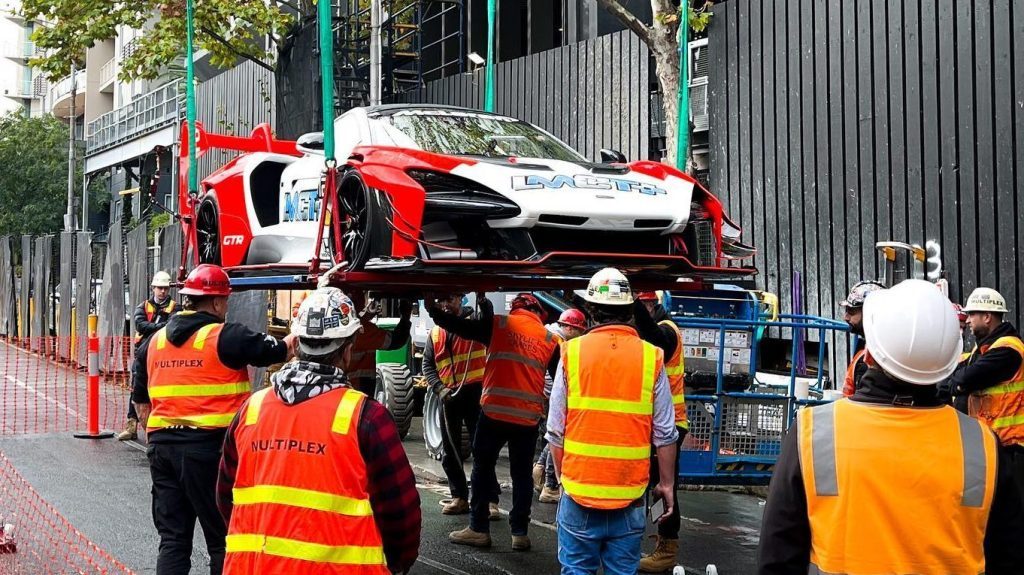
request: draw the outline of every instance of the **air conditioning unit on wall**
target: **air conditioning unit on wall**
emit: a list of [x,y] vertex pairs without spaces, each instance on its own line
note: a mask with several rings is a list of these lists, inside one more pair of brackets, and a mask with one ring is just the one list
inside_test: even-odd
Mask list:
[[694,132],[706,132],[709,127],[708,88],[708,77],[710,66],[710,60],[708,50],[708,40],[705,38],[688,43],[688,67],[690,79],[689,83],[690,95],[690,118]]

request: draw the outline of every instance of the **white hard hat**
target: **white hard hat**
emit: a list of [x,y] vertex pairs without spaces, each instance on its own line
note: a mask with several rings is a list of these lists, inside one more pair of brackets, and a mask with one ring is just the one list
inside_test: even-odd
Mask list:
[[868,353],[881,369],[898,380],[919,385],[937,384],[947,378],[956,368],[962,348],[962,336],[957,316],[946,297],[932,284],[923,280],[910,279],[889,289],[873,292],[865,300],[863,310],[863,323]]
[[151,284],[151,287],[170,287],[170,283],[171,279],[169,274],[164,271],[159,271],[154,274]]
[[[338,288],[330,287],[323,287],[315,290],[303,300],[291,325],[291,333],[299,337],[299,348],[304,352],[311,355],[325,355],[341,347],[345,339],[354,335],[360,331],[361,325],[352,300]],[[323,345],[317,345],[321,340]]]
[[586,302],[605,305],[625,305],[632,304],[634,300],[628,279],[618,270],[614,268],[604,268],[593,275],[588,284],[587,290],[583,298]]
[[974,312],[1008,313],[1007,309],[1005,299],[1000,293],[993,289],[984,287],[979,287],[972,292],[969,297],[963,311],[968,313]]

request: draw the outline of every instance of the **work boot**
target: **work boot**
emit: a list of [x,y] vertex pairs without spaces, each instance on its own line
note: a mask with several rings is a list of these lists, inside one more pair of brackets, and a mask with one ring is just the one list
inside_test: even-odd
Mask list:
[[531,546],[531,542],[528,535],[512,535],[512,551],[525,551],[530,550]]
[[489,503],[489,521],[500,521],[501,517],[501,514],[497,503]]
[[454,531],[449,534],[449,539],[451,543],[476,547],[491,547],[491,536],[487,533],[482,533],[474,531],[470,526],[458,531]]
[[536,464],[533,467],[532,475],[534,487],[534,491],[541,492],[544,485],[545,471],[544,465]]
[[454,498],[442,506],[442,514],[447,515],[461,515],[469,513],[469,504],[467,500],[462,498]]
[[666,539],[659,536],[654,551],[649,555],[643,555],[639,564],[639,570],[643,572],[656,573],[671,571],[676,565],[678,549],[678,539]]
[[136,440],[138,435],[138,421],[134,419],[128,419],[124,430],[116,436],[119,441]]
[[538,498],[538,502],[545,503],[556,504],[559,502],[561,494],[559,488],[551,488],[545,485],[542,490]]

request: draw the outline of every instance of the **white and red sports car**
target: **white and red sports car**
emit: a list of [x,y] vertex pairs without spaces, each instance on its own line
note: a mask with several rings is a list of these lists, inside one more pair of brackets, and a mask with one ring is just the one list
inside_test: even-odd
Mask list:
[[[514,118],[457,107],[422,105],[391,105],[352,109],[335,120],[336,155],[343,164],[337,186],[339,218],[329,218],[321,257],[347,262],[351,271],[411,267],[453,273],[582,273],[606,265],[617,265],[626,271],[737,277],[754,273],[750,268],[727,266],[727,260],[750,258],[754,250],[740,242],[740,230],[723,212],[721,203],[694,179],[665,164],[648,161],[627,162],[617,152],[602,150],[604,163],[591,162],[544,130]],[[220,146],[247,151],[204,179],[194,203],[198,260],[240,271],[308,264],[315,253],[322,206],[324,166],[322,134],[309,134],[294,142],[274,140],[263,124],[248,139],[199,133],[200,151]]]

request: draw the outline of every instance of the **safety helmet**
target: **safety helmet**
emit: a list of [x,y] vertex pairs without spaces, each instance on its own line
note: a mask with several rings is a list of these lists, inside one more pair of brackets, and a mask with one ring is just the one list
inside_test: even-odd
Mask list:
[[978,287],[970,295],[963,309],[965,313],[978,312],[1007,313],[1007,309],[1005,299],[1000,293],[993,289],[984,287]]
[[545,321],[547,315],[540,301],[532,294],[523,292],[518,294],[513,300],[510,305],[510,311],[525,309],[533,312],[539,315],[542,321]]
[[151,284],[151,287],[170,287],[170,283],[171,279],[169,274],[164,271],[159,271],[154,274]]
[[963,344],[960,326],[947,298],[932,284],[923,280],[911,279],[885,290],[880,290],[865,301],[863,309],[863,323],[868,353],[881,369],[898,380],[917,385],[931,385],[943,381],[956,369]]
[[557,322],[562,325],[583,330],[587,330],[587,320],[583,313],[577,309],[571,308],[562,312]]
[[659,301],[658,294],[654,291],[640,291],[635,294],[635,299],[638,301]]
[[184,287],[178,292],[183,295],[196,296],[228,296],[231,292],[230,280],[227,274],[220,266],[209,264],[200,264],[188,274],[184,283]]
[[321,287],[312,292],[302,302],[291,324],[291,333],[299,338],[299,348],[304,352],[311,355],[324,355],[334,351],[341,347],[346,339],[351,337],[360,331],[361,325],[355,306],[351,299],[339,289],[334,287]]
[[871,280],[857,282],[851,289],[845,300],[841,301],[839,305],[846,308],[859,308],[863,306],[868,294],[885,289],[885,286],[879,282]]
[[588,284],[587,290],[583,297],[585,301],[596,304],[607,305],[625,305],[632,304],[634,300],[628,279],[618,270],[614,268],[604,268],[593,275]]

